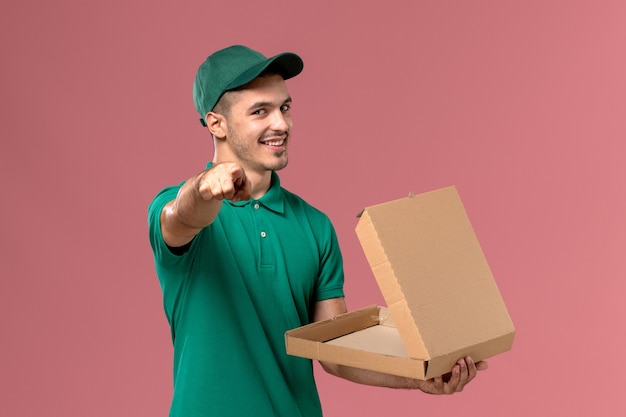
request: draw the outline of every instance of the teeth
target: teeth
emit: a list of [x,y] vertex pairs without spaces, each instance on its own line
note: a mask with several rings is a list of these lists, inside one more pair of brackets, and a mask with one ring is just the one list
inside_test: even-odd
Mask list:
[[284,142],[284,140],[281,140],[277,141],[271,141],[265,142],[266,145],[273,146],[282,146]]

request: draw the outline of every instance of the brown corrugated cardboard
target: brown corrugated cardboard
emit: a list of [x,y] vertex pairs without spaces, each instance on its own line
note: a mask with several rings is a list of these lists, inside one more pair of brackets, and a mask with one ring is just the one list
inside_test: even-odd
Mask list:
[[371,307],[289,331],[286,335],[287,353],[294,355],[421,379],[431,378],[449,372],[459,358],[469,355],[477,362],[510,349],[515,335],[514,327],[455,187],[442,189],[369,207],[361,213],[356,232],[388,307]]

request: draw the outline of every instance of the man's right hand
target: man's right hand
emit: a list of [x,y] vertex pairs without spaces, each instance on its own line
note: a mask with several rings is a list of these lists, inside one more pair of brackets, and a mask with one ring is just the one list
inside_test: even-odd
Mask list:
[[161,229],[165,243],[171,247],[180,247],[190,242],[200,230],[213,222],[219,213],[224,199],[235,201],[249,200],[251,196],[251,184],[243,168],[237,163],[227,162],[214,165],[209,169],[188,180],[181,188],[175,200],[168,203],[164,208],[161,214]]
[[247,178],[244,170],[239,164],[231,162],[227,162],[214,165],[211,169],[202,173],[197,179],[196,187],[201,197],[206,201],[214,199],[221,201],[225,199],[235,201],[239,201],[248,200],[251,196],[251,186],[250,182]]

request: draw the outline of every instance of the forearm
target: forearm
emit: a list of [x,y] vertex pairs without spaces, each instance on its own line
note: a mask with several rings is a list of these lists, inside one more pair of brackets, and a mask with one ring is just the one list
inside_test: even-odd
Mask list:
[[487,362],[482,361],[475,363],[470,356],[457,360],[450,373],[430,379],[425,381],[397,376],[371,371],[353,368],[336,364],[328,363],[322,363],[322,365],[327,372],[345,379],[362,384],[392,388],[417,389],[430,394],[450,394],[462,391],[464,387],[476,377],[477,371],[486,370],[488,366]]
[[411,378],[404,377],[373,371],[350,367],[342,365],[327,363],[320,363],[325,371],[339,377],[356,383],[373,386],[402,389],[420,389],[423,381]]
[[214,198],[208,193],[201,194],[200,190],[200,186],[202,179],[206,173],[205,171],[186,181],[180,190],[172,206],[173,211],[176,216],[176,220],[182,224],[190,228],[200,229],[209,225],[214,221],[222,205],[222,200]]
[[191,178],[185,182],[179,191],[175,200],[167,204],[164,208],[161,217],[162,230],[165,242],[169,245],[174,247],[183,245],[191,241],[196,234],[203,228],[211,224],[217,216],[222,205],[222,201],[217,199],[211,198],[207,199],[201,194],[199,189],[201,180],[205,172]]

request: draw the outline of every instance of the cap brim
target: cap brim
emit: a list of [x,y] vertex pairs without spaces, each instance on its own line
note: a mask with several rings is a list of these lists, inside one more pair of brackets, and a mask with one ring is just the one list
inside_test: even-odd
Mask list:
[[303,69],[303,60],[297,55],[290,52],[285,52],[270,58],[253,66],[237,77],[230,83],[225,91],[236,89],[247,84],[256,78],[267,69],[270,68],[278,73],[286,80],[299,74]]

